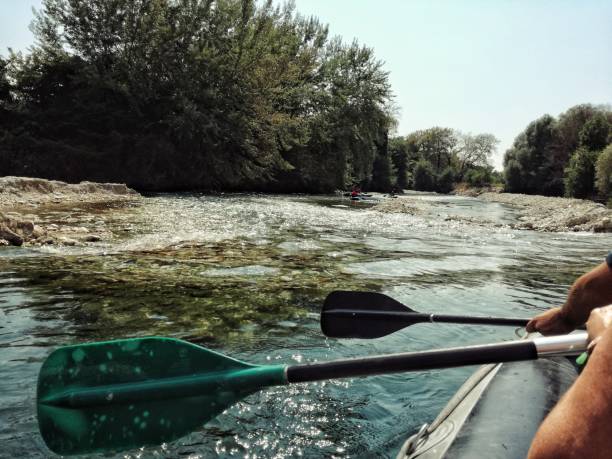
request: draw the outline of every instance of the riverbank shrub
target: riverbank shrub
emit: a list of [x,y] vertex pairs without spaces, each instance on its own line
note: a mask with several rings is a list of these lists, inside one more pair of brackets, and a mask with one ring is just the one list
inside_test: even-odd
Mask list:
[[414,169],[413,178],[413,186],[415,190],[420,191],[434,191],[435,187],[435,177],[432,166],[429,162],[424,160],[420,160],[416,165]]
[[601,197],[607,200],[611,197],[612,185],[612,143],[610,143],[602,152],[599,156],[596,163],[595,169],[596,183],[596,187]]
[[566,197],[571,197],[584,199],[589,198],[593,195],[595,176],[595,164],[599,153],[580,147],[571,157],[568,166],[565,171],[565,189]]
[[479,169],[472,169],[467,172],[465,176],[465,182],[469,185],[475,187],[481,187],[491,185],[492,181],[491,172],[488,168],[481,168]]
[[450,167],[446,167],[442,172],[436,179],[435,188],[436,191],[442,193],[448,193],[452,191],[455,180],[453,169]]

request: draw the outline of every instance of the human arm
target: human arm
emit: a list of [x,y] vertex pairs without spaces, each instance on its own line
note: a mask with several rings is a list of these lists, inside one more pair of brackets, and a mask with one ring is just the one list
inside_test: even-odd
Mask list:
[[[560,334],[565,334],[584,324],[587,320],[591,311],[596,308],[612,303],[612,270],[606,261],[576,280],[570,289],[566,301],[563,306],[549,310],[535,317],[527,324],[526,329],[530,332],[537,331],[545,335]],[[612,261],[612,257],[608,255],[608,260]]]
[[612,450],[612,432],[609,424],[612,419],[612,349],[612,306],[593,310],[587,323],[590,342],[596,344],[585,368],[574,384],[542,423],[532,443],[529,453],[529,459],[538,459],[609,458]]

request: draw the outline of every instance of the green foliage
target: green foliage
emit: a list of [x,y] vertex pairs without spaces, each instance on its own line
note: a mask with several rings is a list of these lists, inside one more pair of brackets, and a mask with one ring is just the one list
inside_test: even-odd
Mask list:
[[391,159],[388,153],[388,149],[389,149],[387,136],[385,135],[384,139],[378,147],[378,152],[375,158],[372,171],[372,179],[369,187],[370,189],[384,192],[389,192],[392,188],[392,166]]
[[492,169],[488,162],[495,149],[498,141],[492,134],[462,134],[449,128],[434,127],[429,129],[413,132],[404,138],[400,137],[390,140],[389,149],[393,163],[396,176],[396,182],[401,188],[412,187],[418,190],[448,193],[453,189],[455,182],[463,180],[465,173],[473,169],[477,170],[484,169],[488,178]]
[[406,140],[400,137],[389,139],[389,151],[395,176],[395,185],[400,189],[406,189],[410,187],[409,176],[409,166],[410,154]]
[[481,187],[491,185],[492,181],[492,173],[490,169],[485,167],[470,169],[465,175],[465,181],[471,186],[477,187]]
[[435,174],[439,174],[445,168],[451,165],[452,158],[454,149],[457,144],[457,138],[454,131],[450,128],[434,127],[426,130],[417,132],[416,141],[416,148],[419,153],[421,158],[428,160],[431,164]]
[[581,146],[571,157],[568,166],[565,170],[565,193],[567,197],[584,198],[589,198],[593,194],[595,173],[595,164],[597,160],[598,153],[586,149]]
[[580,145],[585,148],[594,151],[599,151],[604,149],[607,143],[609,133],[611,130],[610,124],[603,113],[595,113],[584,125],[580,131],[579,136]]
[[466,172],[469,168],[485,167],[489,165],[490,158],[494,152],[499,141],[494,135],[485,133],[477,135],[463,134],[458,134],[458,145],[456,163],[457,175],[459,180],[463,179]]
[[[191,189],[195,188],[262,189],[327,191],[347,186],[349,179],[367,180],[372,176],[374,160],[392,122],[389,107],[391,94],[387,76],[369,48],[328,39],[327,28],[314,19],[295,15],[292,4],[275,7],[272,1],[230,0],[154,1],[132,0],[77,2],[70,0],[45,0],[34,26],[38,46],[27,56],[10,55],[8,65],[0,61],[0,104],[6,80],[14,82],[11,92],[17,99],[10,115],[21,120],[11,128],[11,142],[0,145],[13,159],[1,165],[0,174],[30,169],[35,175],[70,180],[122,181],[141,189]],[[8,68],[9,79],[4,77],[3,69]]]
[[437,178],[435,185],[435,190],[441,193],[448,193],[453,190],[454,180],[454,173],[452,168],[449,166],[442,171],[442,172]]
[[[593,151],[601,150],[606,143],[612,121],[612,111],[606,106],[601,107],[585,104],[570,108],[556,120],[548,114],[531,123],[515,140],[513,145],[506,153],[504,159],[504,172],[506,179],[506,191],[557,196],[563,195],[565,184],[575,185],[582,190],[582,186],[576,183],[576,175],[575,164],[569,167],[570,155],[581,146]],[[565,194],[573,195],[575,190],[565,190]],[[569,169],[569,179],[565,171]]]
[[416,163],[413,174],[413,186],[415,190],[420,191],[434,191],[435,187],[435,176],[432,165],[429,161],[421,160]]
[[612,190],[612,144],[609,144],[599,156],[596,163],[595,169],[596,183],[596,187],[602,197],[609,198]]
[[526,130],[516,138],[512,147],[505,154],[504,163],[507,168],[509,162],[513,161],[521,167],[511,172],[512,180],[507,181],[508,191],[513,192],[522,192],[530,194],[538,193],[544,188],[548,186],[550,181],[555,178],[554,148],[558,137],[558,131],[555,119],[548,114],[529,124]]
[[513,159],[508,159],[505,165],[504,171],[505,191],[513,193],[520,193],[524,191],[523,186],[524,185],[523,178],[524,174],[523,169],[520,163]]
[[559,152],[559,159],[563,165],[568,162],[571,155],[580,145],[579,136],[581,130],[585,123],[599,111],[606,111],[606,108],[599,108],[589,104],[582,104],[570,108],[559,116],[558,121],[560,147]]
[[494,170],[490,172],[491,181],[491,185],[503,186],[505,183],[505,178],[503,172],[497,171],[498,170]]

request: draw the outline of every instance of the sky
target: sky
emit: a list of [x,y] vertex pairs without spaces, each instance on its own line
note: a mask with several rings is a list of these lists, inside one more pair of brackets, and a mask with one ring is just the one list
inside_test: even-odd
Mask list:
[[[346,43],[355,40],[372,48],[389,76],[398,109],[398,136],[434,126],[450,127],[468,133],[492,133],[501,141],[492,163],[501,169],[503,154],[528,123],[547,113],[556,116],[578,103],[612,104],[612,0],[446,0],[295,0],[297,11],[306,16],[316,16],[330,27],[330,35],[340,35]],[[28,26],[32,18],[32,6],[39,8],[40,0],[0,0],[0,54],[6,54],[7,47],[25,51],[34,41]]]

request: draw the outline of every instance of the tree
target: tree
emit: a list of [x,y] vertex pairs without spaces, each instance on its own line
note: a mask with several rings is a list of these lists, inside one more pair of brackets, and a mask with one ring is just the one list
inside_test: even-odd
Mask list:
[[590,104],[581,104],[570,108],[560,115],[557,123],[559,131],[560,145],[557,160],[564,165],[568,162],[571,155],[580,145],[579,134],[585,123],[600,109]]
[[505,192],[516,193],[521,193],[525,191],[525,184],[524,179],[525,175],[522,168],[521,164],[517,161],[513,159],[510,159],[505,162],[504,172],[505,188]]
[[435,175],[432,166],[430,162],[425,160],[421,160],[416,163],[413,174],[413,186],[415,190],[422,191],[433,191],[435,187]]
[[596,182],[596,186],[601,196],[607,199],[610,195],[612,182],[612,142],[603,151],[599,156],[597,160],[595,170]]
[[400,137],[396,137],[389,140],[389,151],[395,176],[395,184],[400,189],[405,189],[409,187],[409,182],[408,178],[409,174],[409,156],[408,145],[404,138]]
[[457,170],[457,176],[458,180],[462,180],[467,169],[477,167],[485,167],[489,165],[490,158],[495,151],[499,141],[494,135],[484,133],[475,135],[467,134],[458,134],[457,159],[458,163]]
[[373,164],[371,185],[371,189],[386,192],[391,191],[392,185],[391,181],[392,171],[392,166],[390,157],[388,152],[389,148],[387,135],[385,136],[383,141],[379,146],[377,154]]
[[422,158],[427,159],[432,164],[434,172],[438,174],[445,168],[450,165],[455,146],[457,145],[457,138],[454,131],[450,128],[434,127],[418,133],[417,148]]
[[596,151],[600,151],[604,149],[608,142],[608,136],[611,129],[610,124],[603,113],[595,113],[583,126],[579,134],[579,141],[581,146],[589,150]]
[[490,185],[492,181],[492,171],[490,167],[481,167],[475,168],[469,170],[466,174],[465,180],[469,185],[477,187],[481,187]]
[[435,190],[441,193],[448,193],[452,191],[455,178],[453,170],[449,165],[447,168],[445,168],[435,181]]
[[565,193],[567,197],[572,197],[585,199],[591,197],[594,188],[595,170],[595,165],[598,153],[585,149],[587,148],[581,147],[571,156],[568,166],[565,171]]
[[574,184],[573,178],[567,179],[565,171],[568,167],[572,154],[581,146],[594,151],[600,150],[608,143],[612,122],[612,112],[609,107],[585,104],[572,107],[560,115],[558,120],[546,115],[531,123],[515,140],[513,145],[504,156],[505,175],[508,180],[505,187],[510,191],[549,195],[564,195],[564,183]]
[[[532,194],[538,193],[552,195],[560,194],[562,190],[558,190],[553,186],[558,175],[555,171],[558,166],[555,160],[555,153],[558,148],[559,135],[555,119],[548,114],[529,124],[525,131],[516,138],[512,146],[506,153],[504,159],[505,168],[510,163],[518,164],[521,168],[514,168],[510,175],[512,179],[506,184],[515,191],[514,186],[518,185],[521,192]],[[520,177],[515,176],[520,173]]]

